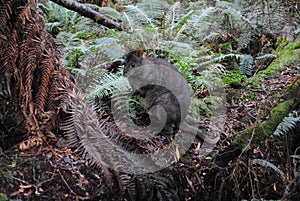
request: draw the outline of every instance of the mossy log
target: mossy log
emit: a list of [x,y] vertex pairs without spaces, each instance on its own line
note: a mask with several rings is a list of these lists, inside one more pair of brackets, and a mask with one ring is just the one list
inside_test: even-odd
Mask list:
[[260,122],[249,128],[248,128],[241,132],[237,134],[235,139],[233,142],[233,146],[236,148],[242,149],[249,148],[248,145],[255,146],[260,142],[271,136],[274,132],[279,123],[282,122],[283,118],[285,117],[293,110],[298,106],[299,106],[300,100],[300,83],[298,82],[291,90],[286,97],[283,102],[279,103],[276,107],[271,110],[269,115],[268,117],[265,121],[261,122]]

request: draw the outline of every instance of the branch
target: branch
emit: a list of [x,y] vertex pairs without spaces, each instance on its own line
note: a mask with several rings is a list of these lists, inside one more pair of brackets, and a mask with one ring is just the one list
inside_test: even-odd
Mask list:
[[83,16],[91,19],[102,25],[107,27],[111,29],[115,28],[121,31],[123,30],[120,24],[109,18],[88,7],[81,4],[76,1],[70,0],[50,0],[52,1],[59,5],[60,5],[68,9],[76,12],[82,15]]

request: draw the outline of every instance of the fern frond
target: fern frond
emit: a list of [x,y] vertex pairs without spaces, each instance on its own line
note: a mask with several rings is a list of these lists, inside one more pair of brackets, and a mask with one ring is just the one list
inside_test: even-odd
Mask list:
[[[299,14],[291,12],[295,6],[292,2],[289,7],[285,5],[279,1],[272,1],[274,2],[269,2],[262,8],[260,2],[254,2],[250,9],[245,9],[244,16],[247,19],[249,19],[250,24],[258,28],[263,27],[264,32],[285,34],[283,30],[286,28],[290,29],[292,31],[297,29],[297,19],[299,23]],[[240,3],[243,8],[249,8],[249,5],[241,2]]]
[[180,13],[181,6],[180,2],[176,2],[168,9],[168,13],[167,11],[165,18],[165,22],[167,26],[170,25],[171,29],[172,30],[174,26],[175,22],[175,20],[177,20],[178,15],[179,17],[179,11]]
[[276,58],[276,55],[272,54],[265,54],[263,55],[255,58],[258,59],[272,59]]
[[95,4],[84,4],[84,5],[89,7],[108,17],[117,21],[121,21],[123,20],[122,15],[113,8],[111,7],[101,7]]
[[129,6],[126,6],[126,10],[125,10],[124,14],[128,22],[132,29],[135,29],[136,26],[141,26],[147,24],[151,25],[154,29],[155,25],[153,25],[158,23],[159,22],[155,22],[152,18],[149,17],[145,11],[140,8],[136,6],[131,5],[127,5]]
[[276,172],[277,172],[283,179],[284,175],[283,171],[278,168],[273,164],[268,161],[261,159],[255,159],[252,161],[252,165],[260,165],[262,166],[271,168]]
[[[78,39],[76,35],[72,35],[70,40],[70,44],[65,44],[64,52],[68,53],[67,57],[64,60],[67,66],[67,69],[71,71],[79,84],[85,88],[90,85],[93,80],[98,80],[101,76],[103,72],[112,62],[117,60],[121,58],[124,54],[124,48],[116,43],[119,41],[115,38],[106,37],[98,39],[91,43]],[[80,36],[80,33],[77,34]],[[61,37],[61,35],[58,36]]]
[[298,28],[294,31],[295,35],[296,35],[300,34],[300,28]]
[[62,24],[59,22],[48,22],[46,25],[47,30],[51,32],[52,32],[53,28],[58,27]]
[[152,19],[154,19],[156,24],[159,25],[159,19],[163,16],[165,12],[170,6],[166,1],[156,0],[141,0],[135,5],[139,8],[144,11],[145,11],[146,15]]
[[100,13],[103,14],[108,17],[113,19],[117,21],[122,21],[124,20],[122,15],[113,8],[109,7],[101,7],[99,10]]
[[125,53],[123,46],[119,45],[118,42],[119,42],[117,38],[107,37],[102,37],[104,38],[97,39],[90,48],[99,51],[100,51],[108,57],[110,61],[113,61],[122,57]]
[[[180,29],[181,31],[181,32],[186,29],[188,25],[188,21],[192,19],[191,18],[195,12],[193,11],[189,11],[189,12],[180,18],[179,18],[177,23],[175,25],[173,29],[174,29],[174,30],[179,32]],[[169,27],[168,29],[170,29]]]
[[74,24],[80,19],[82,19],[84,18],[77,13],[73,11],[71,11],[51,1],[46,1],[42,4],[38,4],[38,5],[46,16],[47,23],[48,22],[60,22],[62,26],[63,25]]
[[98,96],[99,97],[103,97],[112,95],[118,93],[128,91],[131,89],[127,78],[122,77],[115,74],[109,73],[103,73],[101,77],[99,77],[99,81],[97,81],[91,86],[87,90],[87,97],[88,99],[92,99]]
[[256,33],[251,29],[248,31],[242,32],[239,37],[238,40],[238,47],[241,48],[246,48],[247,45],[250,44],[251,39],[251,35],[252,36]]
[[170,41],[163,40],[159,42],[157,46],[157,49],[161,49],[168,50],[178,55],[185,56],[191,55],[194,50],[192,45],[188,43],[172,41]]
[[[89,86],[86,91],[86,95],[89,103],[94,106],[94,109],[103,115],[108,114],[113,112],[115,113],[126,114],[124,118],[126,122],[130,118],[131,112],[129,112],[129,117],[127,111],[131,110],[130,106],[131,106],[130,102],[133,100],[128,97],[129,96],[123,95],[130,92],[131,88],[127,78],[120,76],[117,74],[103,72],[100,77]],[[110,96],[111,100],[109,101],[113,105],[108,105],[106,102],[100,101]],[[95,104],[95,97],[99,97],[99,101]],[[113,111],[111,111],[111,107],[113,107]],[[133,115],[132,118],[136,118]]]
[[217,57],[207,56],[205,61],[201,62],[197,68],[197,70],[200,70],[203,66],[207,66],[212,64],[215,63],[220,62],[228,58],[234,58],[238,60],[239,59],[243,56],[239,54],[235,54],[231,53],[232,54],[221,55]]
[[[62,124],[62,128],[70,146],[76,148],[78,152],[83,153],[83,156],[88,160],[91,165],[95,164],[102,169],[104,173],[108,173],[108,167],[116,171],[125,172],[139,171],[143,164],[139,161],[138,157],[126,151],[126,147],[120,146],[116,141],[121,142],[120,138],[122,133],[114,123],[110,122],[106,119],[99,120],[96,113],[87,103],[81,92],[74,91],[69,95],[73,96],[69,103],[70,105],[69,111],[65,111],[70,115]],[[106,174],[107,178],[111,179],[110,174]],[[110,139],[115,137],[115,140]],[[124,165],[128,163],[131,165]],[[130,147],[129,143],[127,147]]]
[[253,64],[254,64],[253,57],[250,55],[241,55],[239,65],[239,69],[241,73],[247,76],[252,76],[253,72],[253,71],[255,67]]
[[211,7],[209,7],[203,10],[199,13],[196,14],[198,15],[194,15],[189,22],[192,26],[191,26],[192,28],[201,27],[201,25],[210,21],[210,16],[216,11],[215,8]]
[[300,117],[293,117],[292,115],[288,115],[290,116],[284,118],[280,124],[278,125],[276,129],[272,135],[273,136],[281,136],[287,134],[293,129],[297,127],[296,126],[300,123]]
[[298,163],[300,164],[300,155],[291,155],[290,157],[294,158],[297,162]]

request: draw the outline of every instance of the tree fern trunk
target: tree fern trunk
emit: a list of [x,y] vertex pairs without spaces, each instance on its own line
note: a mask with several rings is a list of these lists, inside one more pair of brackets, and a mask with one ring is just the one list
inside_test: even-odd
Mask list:
[[[1,69],[0,76],[2,84],[1,107],[3,114],[5,114],[9,111],[13,111],[14,114],[9,114],[14,116],[15,124],[12,123],[11,127],[20,127],[24,134],[25,128],[30,135],[41,135],[46,133],[50,134],[58,128],[57,123],[59,116],[60,108],[66,104],[66,91],[60,91],[61,88],[72,90],[73,84],[70,77],[63,67],[61,61],[61,55],[57,49],[53,39],[46,30],[44,22],[36,8],[36,1],[32,0],[14,1],[2,1],[0,3],[0,63]],[[2,141],[1,147],[8,141],[13,141],[17,133],[13,133],[8,130],[2,131],[8,135],[6,140]],[[8,117],[2,114],[1,119],[6,119]]]

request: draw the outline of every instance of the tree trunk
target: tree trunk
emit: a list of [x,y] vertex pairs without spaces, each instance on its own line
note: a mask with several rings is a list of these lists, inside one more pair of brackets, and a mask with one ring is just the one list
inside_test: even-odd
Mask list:
[[55,137],[50,135],[59,129],[58,124],[61,107],[66,107],[68,97],[67,90],[72,90],[74,86],[70,76],[63,67],[61,61],[61,56],[55,44],[53,39],[46,30],[44,22],[36,8],[36,2],[32,0],[12,1],[2,0],[0,4],[0,63],[1,69],[0,76],[2,84],[1,105],[1,111],[2,133],[0,146],[5,149],[14,143],[8,143],[20,139],[26,132],[30,135],[42,137],[42,136]]

